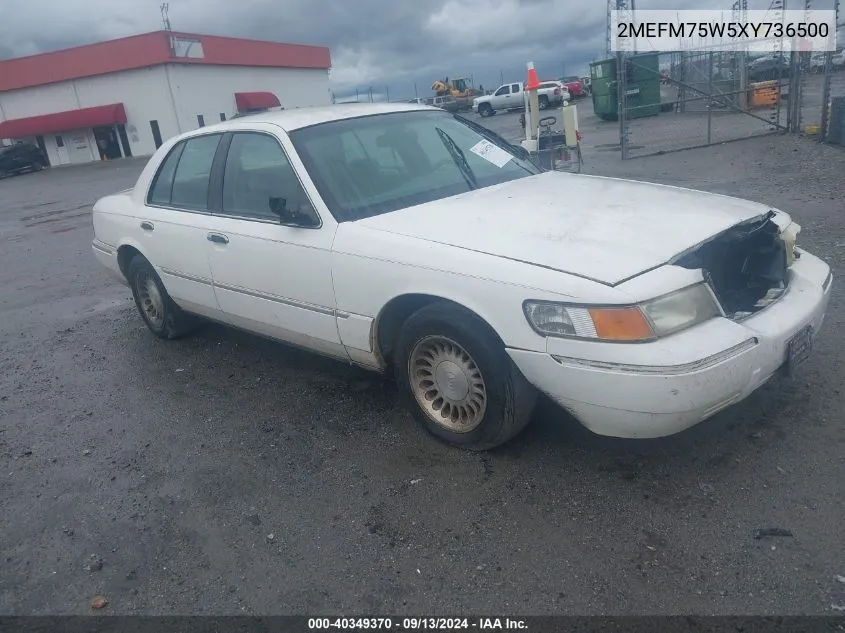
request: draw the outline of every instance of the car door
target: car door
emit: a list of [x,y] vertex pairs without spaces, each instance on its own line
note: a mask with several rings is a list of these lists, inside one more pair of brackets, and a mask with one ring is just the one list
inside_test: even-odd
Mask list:
[[524,104],[522,96],[522,87],[520,83],[511,84],[510,89],[509,100],[507,106],[509,108],[517,108],[524,107]]
[[212,318],[219,318],[219,309],[213,288],[207,250],[207,239],[211,218],[208,208],[211,168],[223,133],[193,136],[175,144],[161,164],[151,182],[140,217],[132,218],[137,224],[135,231],[142,252],[156,269],[169,294],[183,309]]
[[495,91],[492,97],[491,102],[494,109],[505,109],[510,95],[510,85],[503,85]]
[[227,134],[225,157],[222,153],[215,166],[218,185],[212,228],[206,237],[215,292],[225,320],[234,325],[332,356],[348,358],[338,334],[331,266],[331,246],[336,228],[333,219],[322,222],[279,140],[271,131],[244,131]]

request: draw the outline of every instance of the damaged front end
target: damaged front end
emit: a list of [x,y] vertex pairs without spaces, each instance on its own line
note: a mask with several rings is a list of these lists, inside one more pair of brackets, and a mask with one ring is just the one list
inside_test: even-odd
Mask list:
[[789,268],[798,256],[795,245],[800,227],[794,222],[782,230],[779,224],[775,222],[776,213],[771,211],[765,215],[735,226],[677,257],[672,264],[690,269],[700,269],[717,298],[726,316],[735,320],[741,320],[767,307],[780,298],[787,291],[789,280]]

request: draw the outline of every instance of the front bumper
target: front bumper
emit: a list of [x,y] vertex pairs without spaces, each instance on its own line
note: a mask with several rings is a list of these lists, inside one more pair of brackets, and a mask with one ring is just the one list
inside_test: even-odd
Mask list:
[[809,324],[816,334],[822,324],[829,301],[832,283],[830,268],[818,258],[804,252],[792,267],[789,290],[779,301],[742,322],[719,318],[656,342],[643,344],[619,344],[549,339],[546,353],[508,349],[509,355],[530,382],[561,405],[589,429],[600,435],[629,438],[655,438],[674,434],[692,426],[746,397],[771,378],[785,364],[789,339]]

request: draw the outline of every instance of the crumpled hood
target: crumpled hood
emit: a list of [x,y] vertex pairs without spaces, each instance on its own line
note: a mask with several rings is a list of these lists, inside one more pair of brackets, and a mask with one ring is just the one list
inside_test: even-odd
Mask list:
[[[766,214],[771,207],[741,199],[669,186],[610,178],[552,172],[548,172],[358,221],[360,226],[507,258],[572,274],[613,285],[666,263],[676,255],[739,223]],[[790,220],[784,213],[778,222]]]

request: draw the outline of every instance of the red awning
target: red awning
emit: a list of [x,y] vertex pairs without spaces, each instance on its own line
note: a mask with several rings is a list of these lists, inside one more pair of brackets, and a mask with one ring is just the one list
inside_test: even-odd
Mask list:
[[122,103],[72,110],[44,115],[9,120],[0,122],[0,138],[14,139],[38,135],[55,133],[87,128],[104,125],[112,125],[120,123],[126,123],[127,119],[124,107]]
[[261,110],[274,107],[280,107],[280,101],[273,93],[267,92],[245,92],[241,93],[235,93],[235,98],[238,111],[243,112],[253,110]]

